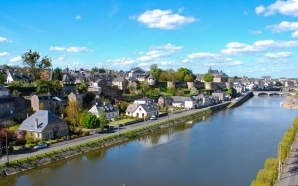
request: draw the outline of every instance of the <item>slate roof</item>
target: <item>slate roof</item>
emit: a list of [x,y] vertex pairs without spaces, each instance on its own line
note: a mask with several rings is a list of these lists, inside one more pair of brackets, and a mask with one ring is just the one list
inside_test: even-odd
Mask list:
[[[23,121],[19,128],[19,130],[25,130],[29,131],[42,132],[45,128],[47,125],[56,124],[54,123],[64,122],[62,119],[54,114],[47,110],[40,110],[38,111]],[[35,127],[36,118],[38,121],[38,127],[36,130]]]
[[3,84],[0,84],[0,91],[10,91],[10,90],[6,88]]
[[192,96],[188,97],[176,96],[171,96],[171,98],[172,98],[174,102],[181,101],[195,101],[195,100]]
[[131,104],[127,107],[126,112],[135,112],[136,109],[141,106],[146,112],[158,111],[158,109],[156,105],[154,104]]
[[0,104],[11,103],[13,103],[13,99],[11,97],[1,96],[0,99]]

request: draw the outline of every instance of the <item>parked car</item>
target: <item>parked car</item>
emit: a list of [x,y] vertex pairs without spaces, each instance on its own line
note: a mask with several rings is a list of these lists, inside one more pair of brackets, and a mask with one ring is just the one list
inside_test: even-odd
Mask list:
[[150,120],[155,120],[156,118],[156,116],[152,116],[151,115]]
[[42,144],[39,144],[33,147],[33,149],[37,149],[35,150],[44,148],[48,147],[48,144],[44,143],[40,143]]

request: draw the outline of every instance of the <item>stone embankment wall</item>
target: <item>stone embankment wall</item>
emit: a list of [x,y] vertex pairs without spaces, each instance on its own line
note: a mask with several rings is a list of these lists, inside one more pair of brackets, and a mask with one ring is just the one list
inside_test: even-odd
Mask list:
[[192,113],[184,116],[174,117],[164,121],[159,122],[155,124],[148,126],[144,126],[141,128],[135,129],[122,133],[99,139],[94,140],[83,144],[62,149],[50,152],[11,162],[9,165],[0,165],[0,177],[4,177],[10,175],[23,171],[31,169],[54,162],[93,150],[107,147],[123,143],[133,139],[139,138],[160,130],[166,128],[181,124],[182,123],[193,120],[200,119],[205,116],[211,115],[215,111],[226,108],[227,104],[216,105],[208,109],[197,110],[199,112]]
[[231,103],[228,107],[229,108],[234,108],[241,105],[248,100],[254,96],[255,95],[251,92],[248,92],[247,94],[240,98],[236,101],[232,102]]

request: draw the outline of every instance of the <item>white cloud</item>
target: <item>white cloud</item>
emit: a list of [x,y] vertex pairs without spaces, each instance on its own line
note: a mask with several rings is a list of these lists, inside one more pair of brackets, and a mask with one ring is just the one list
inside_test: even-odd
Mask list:
[[296,31],[293,33],[292,34],[293,39],[294,38],[298,38],[298,30]]
[[191,16],[187,17],[178,14],[174,14],[173,15],[172,10],[164,10],[156,9],[154,10],[148,10],[142,14],[137,17],[132,17],[132,19],[138,19],[136,20],[144,24],[150,28],[169,29],[174,29],[179,28],[182,26],[193,22],[197,19]]
[[184,63],[188,63],[192,62],[192,61],[188,59],[184,59],[180,62]]
[[7,39],[8,38],[3,37],[0,36],[0,42],[13,42]]
[[261,5],[255,8],[256,15],[257,14],[263,13],[266,9],[263,5],[262,5]]
[[62,57],[61,55],[58,59],[58,61],[63,61],[64,59],[63,55]]
[[170,51],[175,50],[181,50],[184,48],[181,46],[176,46],[172,44],[168,43],[168,44],[157,46],[152,46],[149,48],[153,49],[157,49],[172,50]]
[[250,33],[253,35],[257,35],[262,34],[262,31],[260,30],[249,30],[249,34]]
[[278,32],[278,33],[286,31],[297,30],[298,30],[298,22],[290,22],[284,21],[278,24],[272,25],[270,25],[265,28],[268,28],[272,30],[274,32]]
[[265,56],[267,58],[273,59],[282,58],[288,58],[294,55],[292,52],[279,52],[277,53],[266,53]]
[[78,15],[74,18],[77,19],[81,19],[81,17],[82,16]]
[[22,61],[22,57],[20,56],[12,58],[8,61],[11,62],[18,62]]
[[267,26],[266,28],[270,29],[272,32],[276,32],[278,33],[288,31],[294,31],[292,30],[296,31],[293,33],[292,32],[292,37],[295,38],[297,37],[297,34],[296,33],[298,30],[298,22],[290,22],[284,21],[278,24],[272,25]]
[[258,6],[255,10],[257,14],[265,13],[263,14],[266,16],[273,15],[277,12],[283,15],[298,17],[298,1],[296,0],[278,0],[274,3],[269,5],[270,6],[265,7],[262,5]]
[[150,61],[153,59],[149,56],[142,56],[136,59],[139,61]]
[[62,51],[73,52],[80,52],[91,51],[86,47],[76,47],[76,46],[65,48],[67,47],[52,46],[51,45],[50,50]]
[[131,58],[120,58],[122,59],[107,60],[107,62],[112,64],[115,65],[121,65],[119,66],[124,65],[128,65],[136,63],[136,60],[135,60]]
[[174,63],[171,61],[163,61],[159,63],[164,66],[166,65],[170,65]]
[[90,50],[86,47],[71,47],[67,48],[67,51],[70,52],[83,52],[88,51]]
[[265,40],[261,40],[259,41],[255,41],[253,45],[249,45],[245,43],[232,42],[227,44],[226,47],[226,49],[221,50],[221,53],[229,55],[233,55],[250,54],[254,54],[258,53],[263,52],[269,49],[278,49],[296,47],[298,46],[298,41],[281,41]]
[[50,49],[51,50],[63,51],[67,49],[65,47],[51,46]]
[[8,56],[10,54],[7,52],[0,52],[0,57],[3,56]]

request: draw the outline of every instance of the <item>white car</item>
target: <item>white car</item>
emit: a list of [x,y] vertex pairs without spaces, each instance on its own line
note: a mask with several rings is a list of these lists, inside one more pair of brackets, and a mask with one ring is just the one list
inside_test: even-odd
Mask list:
[[44,143],[40,144],[39,144],[33,147],[33,149],[37,149],[35,150],[44,148],[48,147],[48,144]]
[[156,116],[152,116],[151,115],[150,120],[156,120]]

